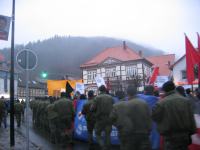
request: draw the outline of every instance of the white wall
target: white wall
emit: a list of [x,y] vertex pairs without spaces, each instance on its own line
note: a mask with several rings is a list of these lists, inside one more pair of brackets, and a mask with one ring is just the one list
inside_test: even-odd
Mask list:
[[173,73],[174,81],[175,85],[178,85],[179,80],[180,82],[181,76],[181,70],[185,70],[186,68],[186,57],[185,57],[177,63],[173,68]]

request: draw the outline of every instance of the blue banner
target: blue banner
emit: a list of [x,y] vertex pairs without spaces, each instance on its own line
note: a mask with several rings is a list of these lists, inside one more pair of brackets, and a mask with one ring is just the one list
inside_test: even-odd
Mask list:
[[[86,100],[77,100],[76,109],[76,116],[74,122],[74,136],[75,138],[83,140],[88,141],[87,123],[84,117],[81,113],[84,103],[88,101]],[[153,129],[151,135],[150,134],[150,138],[152,145],[152,149],[157,149],[159,145],[159,141],[160,137],[156,129],[156,125],[154,122],[153,127]],[[138,97],[146,101],[149,106],[150,110],[151,112],[153,107],[156,103],[157,103],[158,99],[157,97],[145,95],[139,94]],[[117,129],[113,126],[112,125],[111,140],[111,144],[114,145],[120,145],[120,142],[117,136],[118,134],[118,133]],[[93,129],[93,139],[94,143],[97,143],[95,139],[95,133]],[[114,97],[115,103],[119,102],[118,98]],[[102,136],[105,140],[105,137],[104,133],[102,133]]]

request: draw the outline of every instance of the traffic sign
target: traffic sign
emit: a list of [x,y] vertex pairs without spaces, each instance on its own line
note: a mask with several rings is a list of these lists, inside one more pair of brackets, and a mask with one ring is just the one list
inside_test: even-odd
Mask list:
[[31,70],[35,68],[37,64],[37,57],[31,50],[27,49],[21,51],[17,54],[16,59],[17,63],[19,66],[21,68],[25,70],[27,69],[26,65],[27,57],[27,51],[28,53],[28,70]]

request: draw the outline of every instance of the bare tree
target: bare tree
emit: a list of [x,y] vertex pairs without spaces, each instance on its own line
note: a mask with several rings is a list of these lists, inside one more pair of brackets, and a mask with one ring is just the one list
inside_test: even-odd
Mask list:
[[134,75],[129,77],[128,77],[127,81],[127,85],[129,86],[133,85],[137,88],[142,86],[143,81],[143,77],[139,75],[138,76]]

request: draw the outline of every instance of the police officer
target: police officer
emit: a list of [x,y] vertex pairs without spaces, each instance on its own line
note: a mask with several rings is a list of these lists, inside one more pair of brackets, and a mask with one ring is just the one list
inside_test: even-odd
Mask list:
[[[4,117],[4,127],[7,128],[6,119],[7,116],[6,109],[8,106],[9,102],[5,100],[3,96],[2,96],[0,100],[0,119],[3,119]],[[0,123],[0,128],[1,126],[1,121]]]
[[68,134],[69,139],[69,143],[72,144],[73,144],[72,138],[71,123],[72,118],[74,118],[76,114],[74,106],[71,100],[70,100],[66,98],[66,94],[65,92],[61,92],[61,99],[59,101],[55,102],[54,106],[53,107],[53,111],[57,112],[59,117],[60,128],[61,132],[61,143],[62,141],[61,147],[66,148],[66,142],[65,127],[66,125]]
[[[112,130],[112,123],[109,117],[110,113],[112,110],[112,105],[114,104],[114,100],[110,95],[106,94],[106,87],[103,85],[102,84],[99,88],[100,94],[94,99],[90,109],[93,112],[95,112],[95,116],[97,119],[95,126],[95,137],[99,145],[102,150],[106,150],[104,149],[110,150],[111,144],[111,139],[110,134]],[[106,132],[105,133],[106,143],[106,146],[101,136],[102,131]]]
[[96,122],[95,115],[94,113],[90,111],[90,108],[93,102],[94,98],[94,94],[92,90],[88,91],[88,100],[84,105],[81,113],[84,115],[85,115],[85,119],[87,122],[88,137],[89,143],[89,150],[94,150],[93,141],[93,137],[92,135],[94,127]]
[[121,143],[121,149],[124,150],[151,150],[151,144],[149,138],[150,133],[152,128],[152,122],[150,116],[150,111],[148,106],[146,102],[138,98],[137,97],[137,92],[135,87],[134,86],[130,86],[127,90],[127,98],[130,100],[127,102],[120,102],[113,105],[113,109],[110,115],[111,120],[115,123],[114,124],[118,130],[119,133],[118,136]]
[[15,102],[14,108],[15,114],[15,115],[17,122],[17,126],[18,128],[21,124],[20,125],[21,119],[21,112],[23,115],[24,111],[24,106],[18,102],[20,101],[18,99],[16,104]]

